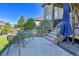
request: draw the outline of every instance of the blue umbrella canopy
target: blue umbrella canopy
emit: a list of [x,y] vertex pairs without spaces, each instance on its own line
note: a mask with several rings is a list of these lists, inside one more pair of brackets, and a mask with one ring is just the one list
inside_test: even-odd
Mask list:
[[72,30],[70,22],[70,7],[68,3],[64,3],[63,6],[63,16],[61,28],[60,33],[65,36],[69,37],[72,33]]

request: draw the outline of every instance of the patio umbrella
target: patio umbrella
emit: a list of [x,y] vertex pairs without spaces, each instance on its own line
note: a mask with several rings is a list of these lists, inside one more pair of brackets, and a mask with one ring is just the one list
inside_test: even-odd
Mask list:
[[72,30],[70,22],[70,7],[68,3],[64,3],[63,6],[63,16],[61,28],[60,33],[65,36],[68,37],[72,34]]

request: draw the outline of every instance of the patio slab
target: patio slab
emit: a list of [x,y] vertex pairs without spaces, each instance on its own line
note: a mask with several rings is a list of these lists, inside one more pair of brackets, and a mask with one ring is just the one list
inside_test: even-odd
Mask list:
[[[72,55],[58,46],[51,42],[42,37],[36,37],[32,38],[28,38],[29,41],[25,44],[25,47],[24,47],[21,45],[14,47],[14,43],[9,49],[6,49],[2,55],[3,56],[72,56]],[[27,40],[26,38],[25,40]]]

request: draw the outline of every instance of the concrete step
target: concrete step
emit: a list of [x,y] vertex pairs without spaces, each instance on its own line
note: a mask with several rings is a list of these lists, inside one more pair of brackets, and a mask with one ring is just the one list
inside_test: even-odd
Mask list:
[[52,32],[52,31],[48,34],[57,35],[57,33],[56,32]]
[[66,43],[68,42],[63,42],[59,44],[60,47],[74,55],[75,55],[79,56],[79,46],[78,48],[76,47],[75,46],[75,45],[69,43],[71,42]]
[[58,35],[48,34],[46,35],[52,38],[55,38],[56,40],[57,36]]
[[57,34],[59,33],[59,29],[56,28],[53,30],[48,34],[46,35],[48,36],[47,39],[52,40],[52,38],[56,40],[56,42],[60,43],[61,42],[66,38],[60,34],[59,35],[58,37]]
[[49,33],[57,35],[58,32],[59,34],[60,29],[58,28],[56,28]]
[[57,40],[55,41],[59,43],[62,42],[65,38],[65,36],[60,35],[60,37],[59,37],[56,35],[51,34],[47,34],[46,38],[47,36],[47,39],[51,40],[53,39]]
[[62,42],[65,38],[65,36],[60,35],[60,37],[57,37],[58,41],[58,43]]
[[49,36],[46,36],[44,37],[50,40],[54,40],[56,39]]
[[45,36],[44,38],[56,44],[57,42],[58,41],[54,38],[48,37],[50,36]]

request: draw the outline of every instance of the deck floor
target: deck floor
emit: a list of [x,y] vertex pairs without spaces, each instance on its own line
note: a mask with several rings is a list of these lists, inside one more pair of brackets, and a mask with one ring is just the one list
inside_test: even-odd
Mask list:
[[[3,56],[20,56],[18,55],[23,56],[71,56],[71,54],[66,51],[53,43],[49,41],[42,37],[36,37],[32,38],[29,38],[29,39],[28,43],[25,44],[25,48],[24,49],[22,45],[14,47],[14,44],[9,48],[6,49],[2,55]],[[25,40],[27,40],[26,38]]]

